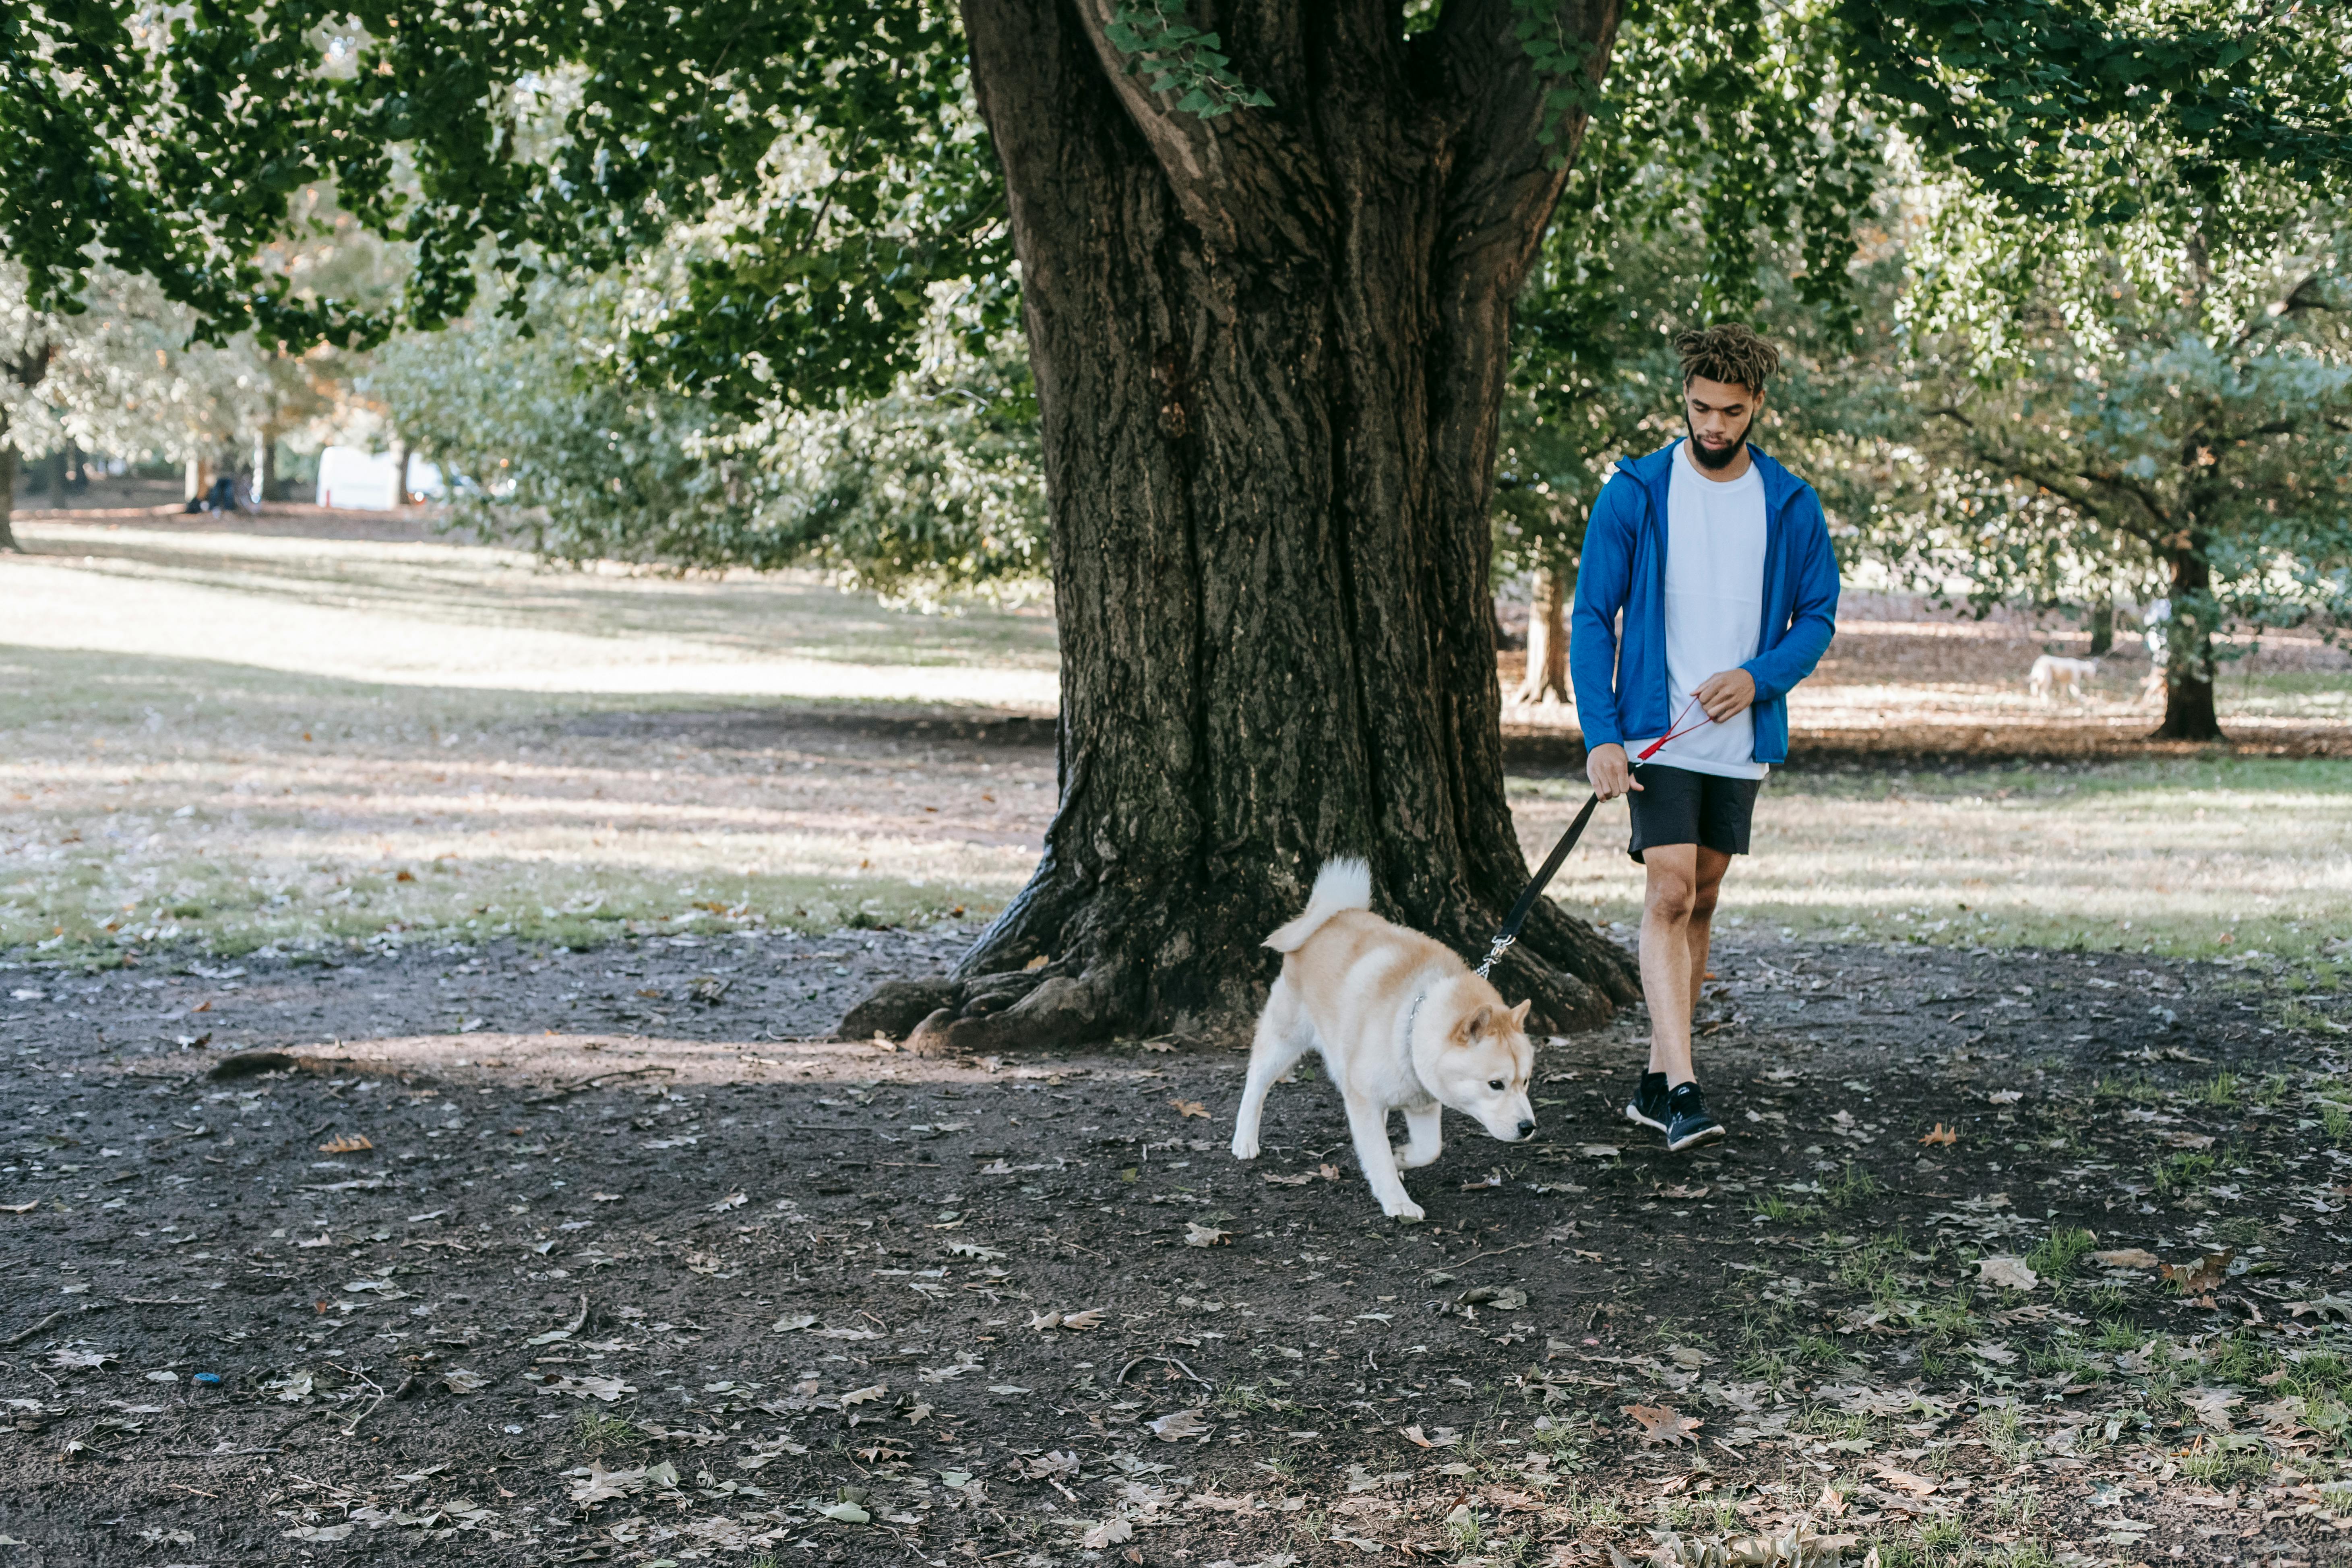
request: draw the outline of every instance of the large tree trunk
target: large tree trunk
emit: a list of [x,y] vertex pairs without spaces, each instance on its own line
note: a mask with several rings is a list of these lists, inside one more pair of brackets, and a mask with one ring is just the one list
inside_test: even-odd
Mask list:
[[1566,571],[1553,566],[1537,572],[1528,625],[1526,672],[1514,700],[1525,704],[1538,703],[1549,698],[1563,701],[1573,700],[1567,670],[1568,640],[1567,616],[1573,595],[1573,580]]
[[2214,742],[2225,739],[2218,722],[2214,688],[2213,634],[2216,628],[2216,608],[2210,595],[2210,568],[2201,553],[2193,547],[2171,554],[2172,577],[2166,668],[2166,710],[2162,722],[2150,739]]
[[[1535,142],[1541,94],[1513,39],[1508,0],[1454,0],[1433,31],[1406,44],[1392,5],[1203,6],[1240,74],[1278,104],[1202,121],[1151,94],[1102,38],[1108,0],[964,0],[977,92],[1004,165],[1041,408],[1061,647],[1060,804],[1035,877],[964,958],[921,1038],[949,1050],[1065,1045],[1118,1033],[1222,1033],[1245,1022],[1277,968],[1261,938],[1297,911],[1320,863],[1341,853],[1370,858],[1382,911],[1475,955],[1528,875],[1504,792],[1488,571],[1488,503],[1510,305],[1563,179]],[[1638,989],[1622,951],[1546,902],[1495,978],[1556,1028],[1594,1026]],[[1564,25],[1606,55],[1615,0],[1569,0]]]

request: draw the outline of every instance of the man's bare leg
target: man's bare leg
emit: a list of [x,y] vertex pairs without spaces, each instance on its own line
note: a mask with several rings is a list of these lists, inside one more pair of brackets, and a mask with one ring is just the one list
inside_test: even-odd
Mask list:
[[1696,845],[1646,847],[1643,852],[1648,879],[1638,955],[1652,1026],[1649,1071],[1665,1074],[1669,1088],[1695,1080],[1690,1030],[1695,1004],[1703,987],[1714,912],[1729,856]]

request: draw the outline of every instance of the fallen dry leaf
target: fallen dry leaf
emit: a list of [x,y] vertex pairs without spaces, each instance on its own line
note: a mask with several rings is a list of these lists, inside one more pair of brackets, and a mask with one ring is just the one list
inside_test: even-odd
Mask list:
[[721,1198],[710,1205],[712,1212],[722,1212],[743,1205],[748,1202],[747,1194],[742,1192],[736,1192]]
[[1695,1185],[1676,1184],[1658,1189],[1660,1195],[1669,1199],[1688,1201],[1706,1198],[1711,1191],[1711,1186],[1706,1184]]
[[374,1146],[370,1139],[363,1135],[355,1134],[337,1137],[318,1146],[320,1152],[333,1154],[348,1153],[372,1150]]
[[1672,1406],[1633,1405],[1621,1407],[1621,1414],[1630,1415],[1643,1429],[1643,1445],[1646,1447],[1657,1442],[1680,1443],[1686,1441],[1696,1445],[1695,1432],[1705,1423],[1700,1419],[1683,1415]]
[[593,1398],[603,1403],[614,1403],[626,1394],[635,1394],[638,1390],[617,1378],[602,1376],[574,1377],[566,1374],[550,1380],[541,1384],[540,1393],[567,1394],[577,1399]]
[[1187,1220],[1184,1242],[1185,1246],[1203,1248],[1228,1244],[1233,1239],[1231,1231]]
[[1460,1435],[1453,1429],[1442,1426],[1436,1428],[1433,1434],[1424,1435],[1418,1424],[1402,1428],[1400,1435],[1414,1446],[1431,1449],[1453,1447],[1460,1441]]
[[2168,1282],[2175,1284],[2182,1296],[2207,1295],[2225,1282],[2234,1254],[2233,1248],[2202,1254],[2193,1263],[2177,1266],[2167,1264],[2160,1267],[2161,1277]]
[[2139,1247],[2114,1249],[2095,1252],[2091,1255],[2094,1261],[2105,1267],[2126,1268],[2154,1268],[2161,1267],[2161,1259],[2152,1253]]
[[1168,1103],[1179,1111],[1181,1118],[1206,1118],[1208,1113],[1202,1101],[1171,1099]]
[[1115,1518],[1091,1527],[1084,1535],[1082,1544],[1086,1549],[1098,1551],[1132,1539],[1134,1526],[1125,1518]]
[[2231,1424],[2227,1412],[2230,1405],[2242,1402],[2242,1395],[2237,1389],[2221,1387],[2199,1387],[2180,1392],[2179,1398],[2194,1411],[2203,1424],[2219,1431],[2231,1431]]
[[1173,1442],[1205,1436],[1214,1429],[1202,1417],[1202,1412],[1197,1407],[1178,1410],[1145,1424],[1163,1442]]
[[1931,1479],[1890,1468],[1883,1468],[1874,1472],[1877,1478],[1912,1495],[1925,1497],[1936,1491],[1940,1483]]
[[1920,1143],[1926,1145],[1948,1145],[1958,1142],[1958,1132],[1938,1121],[1930,1131],[1919,1139]]
[[1979,1282],[2007,1289],[2032,1290],[2039,1282],[2038,1276],[2022,1259],[2015,1257],[1997,1256],[1979,1259]]

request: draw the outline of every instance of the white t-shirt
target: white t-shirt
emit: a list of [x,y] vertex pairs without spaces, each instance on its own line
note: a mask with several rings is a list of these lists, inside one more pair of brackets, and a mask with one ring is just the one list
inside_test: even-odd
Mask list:
[[[1678,445],[1670,483],[1664,600],[1671,718],[1681,717],[1697,687],[1713,675],[1738,668],[1757,655],[1760,633],[1767,524],[1763,485],[1755,463],[1736,481],[1713,480],[1696,470],[1685,440]],[[1725,777],[1761,779],[1769,770],[1755,761],[1753,710],[1745,710],[1727,723],[1706,723],[1703,710],[1693,709],[1683,723],[1699,727],[1668,742],[1651,762]],[[1630,743],[1628,755],[1637,755],[1655,736]]]

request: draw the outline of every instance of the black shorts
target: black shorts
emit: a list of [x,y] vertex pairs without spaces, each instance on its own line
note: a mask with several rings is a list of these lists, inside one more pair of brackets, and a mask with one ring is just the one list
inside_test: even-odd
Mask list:
[[1652,763],[1635,769],[1634,778],[1643,788],[1628,793],[1632,821],[1629,855],[1639,863],[1646,847],[1694,844],[1731,856],[1748,853],[1753,806],[1763,780],[1732,778]]

